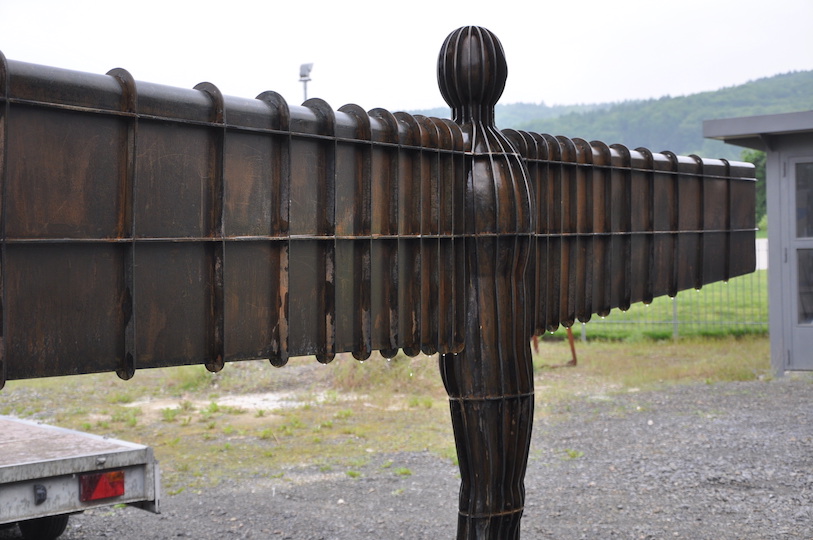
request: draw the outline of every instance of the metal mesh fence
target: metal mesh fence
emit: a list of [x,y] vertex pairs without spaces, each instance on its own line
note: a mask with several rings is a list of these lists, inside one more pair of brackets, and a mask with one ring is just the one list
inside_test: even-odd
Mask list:
[[715,283],[705,286],[701,290],[681,292],[675,298],[663,297],[656,298],[650,305],[636,304],[627,311],[614,310],[605,318],[595,317],[587,323],[576,325],[575,331],[581,328],[581,339],[628,339],[637,337],[662,339],[672,337],[737,335],[750,334],[768,334],[768,278],[767,259],[768,247],[767,240],[757,240],[757,270],[751,274],[734,278],[727,282]]

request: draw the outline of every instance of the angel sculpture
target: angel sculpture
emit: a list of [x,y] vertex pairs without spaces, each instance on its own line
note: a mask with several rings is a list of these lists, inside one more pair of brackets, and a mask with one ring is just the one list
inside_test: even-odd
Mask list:
[[113,370],[126,380],[140,368],[202,363],[215,372],[231,361],[265,358],[280,366],[291,356],[312,355],[324,363],[343,351],[365,360],[372,352],[438,355],[442,379],[448,392],[461,473],[458,539],[519,539],[534,402],[530,341],[533,336],[639,302],[754,271],[754,174],[752,165],[496,128],[493,113],[508,74],[501,42],[485,28],[463,27],[450,34],[441,48],[437,70],[441,93],[453,111],[453,121],[346,105],[336,110],[317,98],[292,107],[272,91],[251,100],[226,96],[208,82],[186,90],[139,82],[122,68],[98,76],[0,59],[1,305],[0,381]]

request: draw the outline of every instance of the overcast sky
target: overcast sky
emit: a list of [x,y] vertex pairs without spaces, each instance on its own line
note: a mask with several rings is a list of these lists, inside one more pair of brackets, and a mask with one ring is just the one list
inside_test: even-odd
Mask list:
[[501,103],[526,102],[554,104],[593,103],[681,95],[717,89],[789,71],[813,69],[813,0],[523,0],[457,1],[445,0],[370,1],[358,0],[306,1],[242,0],[212,1],[155,0],[0,0],[0,50],[11,59],[101,74],[117,66],[127,69],[138,80],[190,88],[203,80],[217,85],[224,94],[253,98],[264,90],[276,90],[292,104],[300,104],[304,93],[299,78],[299,64],[314,63],[307,95],[324,99],[335,109],[352,102],[368,110],[379,106],[394,111],[445,106],[436,83],[436,57],[446,35],[462,25],[482,25],[495,32],[503,43],[510,71]]

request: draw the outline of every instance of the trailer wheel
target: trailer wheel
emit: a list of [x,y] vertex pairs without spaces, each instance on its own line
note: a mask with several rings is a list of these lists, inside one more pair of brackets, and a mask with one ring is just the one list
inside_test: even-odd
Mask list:
[[18,522],[19,528],[25,540],[54,540],[60,536],[65,530],[67,526],[69,518],[69,514],[51,516]]

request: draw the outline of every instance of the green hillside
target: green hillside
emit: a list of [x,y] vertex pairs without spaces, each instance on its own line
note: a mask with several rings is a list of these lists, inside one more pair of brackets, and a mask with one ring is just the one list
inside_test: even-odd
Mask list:
[[655,151],[667,149],[682,155],[695,154],[706,157],[740,158],[741,148],[720,142],[704,139],[702,135],[702,120],[813,110],[813,70],[785,74],[757,80],[738,86],[680,97],[666,97],[652,100],[623,102],[604,110],[582,113],[572,113],[552,119],[529,118],[515,127],[520,129],[579,137],[589,140],[599,139],[609,143],[620,143],[632,148],[643,146]]
[[[654,151],[669,150],[682,155],[695,154],[705,157],[740,159],[742,148],[704,139],[702,135],[702,120],[813,110],[813,71],[801,71],[755,80],[742,85],[685,96],[604,104],[569,106],[552,106],[523,103],[498,105],[496,109],[496,123],[501,128],[512,128],[614,143],[620,143],[632,148],[643,146]],[[438,108],[430,111],[411,111],[432,116],[449,117],[449,108]]]
[[[585,105],[563,105],[549,106],[545,104],[526,103],[500,104],[495,107],[495,119],[496,125],[502,128],[515,128],[526,123],[531,119],[537,121],[557,118],[569,114],[593,112],[607,109],[615,105],[610,103]],[[431,117],[450,118],[452,113],[448,107],[437,107],[430,109],[412,110],[407,112],[414,115],[418,114]]]

